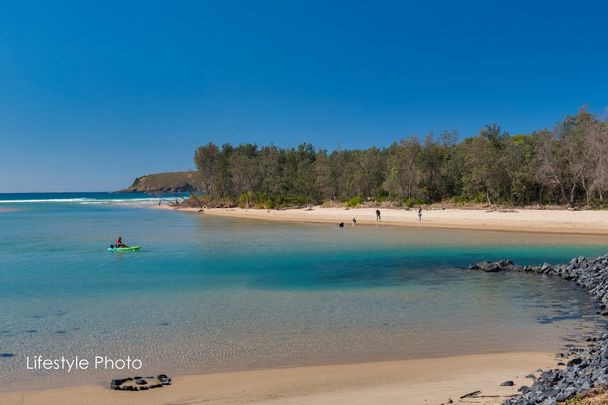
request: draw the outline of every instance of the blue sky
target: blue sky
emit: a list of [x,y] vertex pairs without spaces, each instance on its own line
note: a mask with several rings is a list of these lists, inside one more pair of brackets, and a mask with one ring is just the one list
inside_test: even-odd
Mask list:
[[585,103],[593,111],[604,115],[608,102],[608,2],[427,1],[174,1],[4,1],[0,7],[0,192],[114,190],[129,185],[133,178],[150,172],[191,169],[194,148],[210,141],[220,144],[250,142],[291,146],[305,141],[327,149],[388,145],[402,137],[457,128],[463,136],[475,135],[483,125],[495,122],[513,134],[550,126]]

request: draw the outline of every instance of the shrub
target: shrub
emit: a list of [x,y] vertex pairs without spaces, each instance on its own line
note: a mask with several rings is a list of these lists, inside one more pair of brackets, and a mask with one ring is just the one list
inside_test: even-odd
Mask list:
[[247,208],[251,207],[254,203],[255,201],[259,201],[259,198],[255,198],[257,197],[255,193],[251,192],[247,192],[242,194],[239,196],[238,206],[241,208]]
[[356,196],[347,201],[347,207],[352,208],[356,207],[357,206],[362,203],[362,199],[360,196]]
[[377,194],[374,199],[376,203],[381,203],[385,202],[390,201],[390,196],[388,192],[384,191]]
[[239,197],[238,206],[241,208],[247,208],[249,203],[249,202],[248,198],[246,194],[241,194]]
[[409,208],[416,206],[424,205],[425,203],[425,201],[421,199],[407,198],[403,201],[403,205]]

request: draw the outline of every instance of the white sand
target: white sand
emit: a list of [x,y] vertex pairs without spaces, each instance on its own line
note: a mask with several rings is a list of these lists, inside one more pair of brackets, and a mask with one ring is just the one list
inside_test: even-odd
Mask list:
[[[442,209],[423,210],[422,222],[418,222],[417,210],[391,209],[381,209],[381,224],[420,227],[513,231],[604,235],[608,235],[608,211],[584,211],[519,209],[514,212],[487,211],[480,209]],[[273,210],[257,209],[223,208],[204,209],[204,215],[209,215],[281,221],[337,223],[343,222],[347,225],[351,224],[352,219],[356,218],[358,224],[377,224],[375,217],[375,208],[357,208],[353,209],[313,207],[313,210],[299,209]],[[198,209],[186,208],[185,211],[198,212]],[[172,207],[164,206],[167,210]]]

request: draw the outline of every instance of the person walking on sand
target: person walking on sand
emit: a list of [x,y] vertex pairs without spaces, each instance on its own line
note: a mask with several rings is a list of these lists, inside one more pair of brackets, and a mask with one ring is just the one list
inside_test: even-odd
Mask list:
[[376,209],[376,221],[379,222],[381,221],[381,213],[379,209]]
[[422,220],[422,209],[420,206],[418,210],[418,214],[419,222],[423,221]]

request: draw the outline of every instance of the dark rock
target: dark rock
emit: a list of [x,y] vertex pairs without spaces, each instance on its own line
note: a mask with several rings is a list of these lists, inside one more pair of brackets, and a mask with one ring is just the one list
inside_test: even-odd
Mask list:
[[496,272],[501,271],[501,268],[497,263],[493,262],[482,262],[477,264],[477,269],[481,270],[485,272]]
[[552,370],[550,371],[543,372],[539,378],[539,380],[544,380],[552,383],[553,382],[557,381],[559,378],[559,374],[556,372]]
[[512,380],[508,380],[500,384],[502,386],[514,386],[514,382]]
[[515,264],[510,260],[508,260],[502,259],[504,260],[499,260],[497,263],[499,267],[504,268],[508,266],[511,266]]
[[121,385],[126,381],[123,379],[113,379],[111,382],[111,389],[118,390],[122,389],[121,388]]
[[171,378],[164,374],[162,374],[157,377],[150,376],[146,377],[139,376],[120,379],[115,379],[111,380],[110,388],[115,390],[132,391],[143,391],[156,388],[161,388],[165,385],[171,385]]
[[577,390],[573,387],[569,387],[565,389],[563,393],[564,393],[564,400],[567,400],[571,398],[575,395],[576,395]]
[[168,376],[164,374],[161,374],[157,376],[157,378],[160,382],[161,384],[166,385],[171,385],[172,381]]

